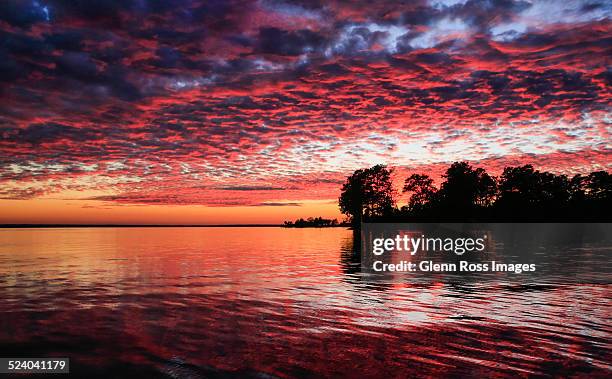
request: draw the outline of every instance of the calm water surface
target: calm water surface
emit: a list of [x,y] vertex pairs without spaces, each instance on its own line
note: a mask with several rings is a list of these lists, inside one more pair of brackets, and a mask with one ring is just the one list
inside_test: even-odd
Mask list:
[[[358,256],[354,253],[352,231],[341,229],[224,228],[69,228],[61,229],[0,229],[0,357],[70,356],[72,373],[85,377],[163,377],[186,378],[215,377],[319,377],[502,376],[561,375],[569,372],[587,377],[611,377],[612,295],[610,284],[565,283],[561,280],[529,284],[499,280],[412,280],[408,274],[403,281],[374,280],[361,273]],[[586,250],[579,256],[610,258],[609,251]]]

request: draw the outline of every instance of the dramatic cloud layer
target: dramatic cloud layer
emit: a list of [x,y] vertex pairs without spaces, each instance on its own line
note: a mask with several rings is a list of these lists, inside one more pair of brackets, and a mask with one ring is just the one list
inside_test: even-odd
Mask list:
[[344,176],[356,168],[384,162],[398,167],[398,172],[427,170],[436,173],[449,161],[469,160],[495,173],[508,164],[533,163],[547,170],[579,172],[610,168],[611,144],[610,91],[611,87],[612,5],[609,1],[497,0],[440,0],[403,2],[371,1],[340,2],[292,1],[198,1],[116,0],[84,1],[42,0],[34,1],[7,0],[0,3],[0,199],[28,199],[81,191],[86,198],[120,204],[197,204],[213,206],[301,206],[303,201],[335,199]]

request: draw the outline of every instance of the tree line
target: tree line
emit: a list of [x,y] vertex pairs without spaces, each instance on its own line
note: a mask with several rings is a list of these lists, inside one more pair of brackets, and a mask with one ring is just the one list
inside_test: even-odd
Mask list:
[[[370,168],[356,170],[343,184],[338,206],[354,227],[363,222],[544,222],[609,221],[612,207],[612,175],[606,171],[598,171],[585,175],[578,174],[571,176],[536,170],[532,165],[506,167],[499,177],[492,176],[482,168],[475,168],[466,162],[454,162],[447,169],[440,184],[436,186],[434,179],[424,173],[413,174],[405,178],[401,193],[393,187],[393,169],[383,165],[376,165]],[[397,200],[403,196],[408,204],[398,209]]]
[[341,226],[344,224],[339,223],[337,219],[327,219],[320,217],[310,217],[306,219],[300,218],[293,221],[284,221],[283,226],[286,227],[302,228],[307,227],[330,227]]

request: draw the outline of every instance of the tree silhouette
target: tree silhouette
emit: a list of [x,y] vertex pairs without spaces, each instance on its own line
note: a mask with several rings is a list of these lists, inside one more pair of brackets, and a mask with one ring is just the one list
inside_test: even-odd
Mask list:
[[475,204],[484,207],[489,206],[496,200],[497,192],[497,182],[495,178],[487,174],[485,170],[481,168],[476,168],[477,183]]
[[[565,175],[556,175],[552,173],[536,171],[531,164],[519,167],[509,167],[505,168],[500,178],[499,186],[500,190],[499,199],[496,203],[497,212],[512,218],[526,218],[531,214],[545,212],[552,218],[559,216],[563,207],[568,205],[571,197],[572,183]],[[581,187],[580,180],[576,179],[573,186],[578,186],[575,190],[579,191]]]
[[438,194],[441,206],[466,214],[475,208],[481,206],[487,206],[493,202],[496,192],[496,184],[495,179],[488,175],[484,169],[480,168],[475,169],[466,162],[454,162],[447,170],[444,177],[446,181],[442,183],[440,190]]
[[412,174],[405,180],[402,193],[410,193],[407,206],[397,211],[393,198],[395,193],[391,181],[392,170],[380,165],[367,169],[358,170],[348,177],[339,200],[341,211],[348,215],[354,226],[363,221],[393,221],[397,222],[442,221],[580,221],[610,221],[609,211],[612,207],[612,175],[605,171],[593,172],[585,176],[578,174],[570,178],[565,175],[535,170],[532,165],[505,168],[498,180],[481,168],[474,168],[466,162],[454,162],[446,171],[439,189],[435,186],[432,178],[424,174]]
[[537,199],[538,177],[532,165],[526,165],[521,167],[506,167],[501,175],[499,184],[500,196],[497,204],[509,204],[524,203],[522,204],[534,203]]
[[588,215],[592,215],[602,213],[609,213],[609,209],[612,209],[612,175],[604,171],[597,171],[585,176],[574,176],[570,182],[571,197],[570,202],[572,209],[575,213],[579,213]]
[[413,174],[405,180],[403,190],[402,192],[408,192],[413,194],[409,197],[408,208],[411,211],[421,211],[427,208],[433,200],[438,190],[433,184],[433,180],[428,175],[418,174]]
[[295,222],[289,221],[284,221],[283,225],[284,227],[295,228],[318,227],[316,228],[327,227],[332,227],[340,225],[337,219],[326,219],[322,217],[310,217],[305,220],[302,218],[296,219]]
[[597,171],[597,172],[590,173],[586,179],[586,183],[585,187],[588,199],[592,201],[601,202],[605,202],[609,203],[612,198],[612,175],[604,171]]
[[588,178],[580,174],[576,174],[569,182],[570,202],[573,204],[579,204],[584,202],[586,198],[585,187],[586,182]]
[[393,188],[391,177],[393,170],[388,168],[384,165],[377,165],[370,168],[356,170],[352,175],[348,177],[342,188],[339,200],[339,205],[341,212],[349,217],[353,226],[357,226],[363,221],[372,219],[378,217],[389,216],[395,207],[395,203],[394,199],[395,191]]

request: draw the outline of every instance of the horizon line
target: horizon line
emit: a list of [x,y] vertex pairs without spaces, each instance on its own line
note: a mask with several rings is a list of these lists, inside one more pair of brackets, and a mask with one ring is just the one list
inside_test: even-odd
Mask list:
[[60,223],[43,223],[39,224],[35,223],[11,223],[9,224],[0,224],[0,228],[16,228],[41,227],[45,228],[62,227],[279,227],[284,226],[281,224],[112,224],[112,223],[96,224]]

